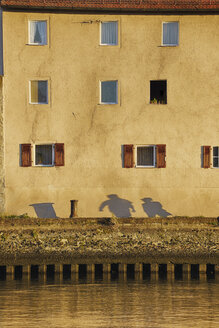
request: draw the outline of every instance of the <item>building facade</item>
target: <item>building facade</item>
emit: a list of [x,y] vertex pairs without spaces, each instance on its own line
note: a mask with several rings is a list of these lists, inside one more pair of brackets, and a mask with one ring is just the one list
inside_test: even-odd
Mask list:
[[219,60],[219,3],[215,1],[162,1],[100,1],[89,0],[81,1],[19,1],[2,0],[1,82],[0,131],[0,198],[1,212],[19,215],[26,212],[29,216],[48,217],[68,217],[70,213],[70,200],[78,200],[78,215],[82,217],[98,217],[114,215],[118,217],[189,216],[218,216],[219,212]]

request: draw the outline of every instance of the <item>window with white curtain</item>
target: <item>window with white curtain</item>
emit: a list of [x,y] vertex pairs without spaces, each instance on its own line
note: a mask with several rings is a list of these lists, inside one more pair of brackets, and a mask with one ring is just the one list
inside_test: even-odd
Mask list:
[[101,45],[118,45],[118,23],[117,21],[113,21],[111,22],[102,22],[101,25]]
[[143,145],[141,146],[136,146],[136,167],[155,167],[156,163],[156,146],[154,145],[149,145],[147,146]]
[[29,21],[29,44],[36,45],[46,45],[47,43],[47,21]]
[[35,145],[35,165],[38,166],[53,166],[54,164],[54,145],[52,144],[45,144],[41,145]]
[[179,23],[177,22],[163,22],[163,34],[162,45],[167,46],[177,46],[179,43]]
[[100,84],[100,100],[101,104],[117,104],[118,102],[118,81],[101,81]]
[[29,100],[31,104],[48,104],[48,81],[46,80],[42,80],[38,81],[30,81],[30,98]]

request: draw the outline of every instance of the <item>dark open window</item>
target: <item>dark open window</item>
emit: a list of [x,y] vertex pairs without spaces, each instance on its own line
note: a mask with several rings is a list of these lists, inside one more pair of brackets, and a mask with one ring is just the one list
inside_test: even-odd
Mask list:
[[158,80],[156,81],[150,81],[150,103],[159,104],[167,104],[167,81],[165,80]]

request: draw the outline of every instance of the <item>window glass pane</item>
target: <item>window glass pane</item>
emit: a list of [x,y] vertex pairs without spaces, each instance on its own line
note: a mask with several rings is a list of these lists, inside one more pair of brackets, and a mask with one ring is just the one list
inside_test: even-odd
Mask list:
[[36,145],[35,163],[35,165],[52,165],[52,145]]
[[163,23],[163,44],[166,45],[178,45],[178,22],[170,22],[166,23]]
[[137,147],[137,165],[146,166],[154,166],[154,147]]
[[117,102],[117,81],[103,81],[105,82],[101,82],[101,103],[111,103],[116,104]]
[[218,157],[214,157],[213,160],[213,167],[219,167],[219,162]]
[[45,21],[30,21],[29,26],[29,42],[32,44],[46,45],[47,43],[47,22]]
[[117,45],[118,43],[118,22],[103,22],[101,25],[101,44],[113,45]]
[[218,151],[219,147],[213,147],[213,156],[218,156],[219,151],[218,153]]
[[48,103],[47,94],[48,96],[48,82],[46,81],[38,81],[38,102],[41,103]]

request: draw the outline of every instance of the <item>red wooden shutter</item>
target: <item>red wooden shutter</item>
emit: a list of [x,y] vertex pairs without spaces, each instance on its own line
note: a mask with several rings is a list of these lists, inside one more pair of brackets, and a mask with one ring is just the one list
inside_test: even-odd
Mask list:
[[210,163],[211,147],[209,146],[203,146],[203,168],[210,168]]
[[166,168],[166,145],[161,144],[156,146],[157,152],[157,168]]
[[31,144],[21,144],[21,166],[24,167],[28,167],[32,165],[31,156]]
[[64,144],[62,143],[56,143],[55,146],[55,166],[64,166]]
[[134,146],[132,145],[124,145],[124,167],[126,168],[130,168],[134,167],[134,158],[133,154]]

